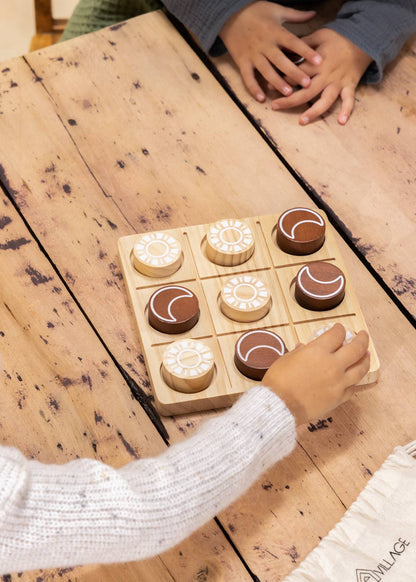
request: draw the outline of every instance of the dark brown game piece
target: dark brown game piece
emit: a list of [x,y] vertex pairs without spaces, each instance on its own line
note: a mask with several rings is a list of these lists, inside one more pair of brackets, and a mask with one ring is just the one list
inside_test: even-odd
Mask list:
[[297,301],[302,307],[316,311],[327,310],[335,307],[343,300],[345,293],[345,277],[342,271],[335,264],[328,262],[313,262],[302,267],[297,274],[295,288],[295,297]]
[[167,285],[154,292],[150,298],[148,306],[148,317],[149,323],[152,327],[161,332],[171,334],[176,334],[183,333],[191,329],[198,321],[200,312],[198,299],[194,293],[188,289],[184,287],[176,285]]
[[254,330],[245,333],[240,337],[235,346],[234,362],[239,371],[247,377],[256,380],[261,380],[268,369],[275,360],[286,353],[287,349],[282,339],[276,334],[267,330]]
[[323,245],[325,238],[325,222],[318,212],[305,208],[293,208],[286,211],[279,217],[276,227],[276,241],[278,245],[284,252],[297,255],[307,255],[316,252]]

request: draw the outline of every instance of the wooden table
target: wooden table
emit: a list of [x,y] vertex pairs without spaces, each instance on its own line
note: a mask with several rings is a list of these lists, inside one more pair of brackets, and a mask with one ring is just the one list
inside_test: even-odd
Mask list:
[[[298,119],[305,107],[277,114],[270,108],[271,92],[265,105],[249,98],[240,76],[228,55],[215,60],[215,64],[225,81],[231,88],[250,118],[272,147],[285,161],[292,172],[318,206],[327,210],[346,240],[351,243],[359,256],[410,319],[416,320],[416,256],[414,250],[416,242],[416,220],[414,154],[416,143],[416,106],[414,84],[410,81],[416,77],[416,34],[406,43],[396,61],[387,67],[385,76],[381,84],[376,86],[359,86],[356,96],[355,111],[346,126],[340,126],[337,121],[338,102],[322,119],[306,127],[299,126]],[[308,24],[295,28],[297,32],[308,32],[317,25]],[[317,24],[332,18],[330,12],[319,18]]]
[[[0,350],[4,361],[0,395],[0,442],[19,447],[29,458],[60,463],[86,455],[119,467],[135,457],[150,456],[192,434],[201,421],[215,412],[161,418],[155,411],[139,341],[120,270],[116,241],[126,234],[213,221],[223,217],[270,214],[293,205],[312,203],[301,181],[294,178],[270,146],[162,13],[158,12],[0,65],[0,170],[2,211],[0,215]],[[26,573],[11,576],[11,581],[173,581],[279,581],[292,570],[336,523],[395,446],[415,439],[414,415],[416,396],[414,389],[416,342],[413,326],[357,256],[338,235],[338,244],[350,272],[381,361],[382,373],[378,387],[362,393],[333,413],[331,422],[300,428],[295,452],[264,475],[243,497],[173,550],[146,562]],[[359,110],[348,134],[324,121],[302,130],[298,174],[319,131],[331,134],[337,147],[330,159],[336,160],[346,136],[359,131]],[[368,232],[347,213],[342,216],[353,247]],[[329,192],[339,190],[334,172],[324,178]],[[361,201],[361,194],[351,180],[350,200]],[[279,117],[279,122],[297,127],[291,115]],[[310,174],[311,191],[322,187]],[[230,65],[224,61],[220,70],[231,76]],[[353,164],[352,153],[343,164]],[[395,143],[397,132],[385,146]],[[332,210],[332,196],[325,201]]]

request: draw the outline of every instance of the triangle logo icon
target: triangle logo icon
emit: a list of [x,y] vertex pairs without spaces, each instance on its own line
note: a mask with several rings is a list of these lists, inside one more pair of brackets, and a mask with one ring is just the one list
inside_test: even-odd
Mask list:
[[357,582],[380,582],[381,579],[379,575],[375,572],[370,570],[362,569],[357,569],[356,572],[356,578]]

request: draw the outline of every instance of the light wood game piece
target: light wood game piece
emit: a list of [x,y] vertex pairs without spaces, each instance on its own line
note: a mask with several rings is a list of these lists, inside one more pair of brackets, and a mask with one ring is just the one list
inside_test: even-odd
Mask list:
[[174,334],[183,333],[193,328],[198,321],[200,312],[198,298],[190,289],[177,285],[165,285],[154,292],[150,298],[148,306],[148,316],[149,324],[155,329],[163,333],[169,334],[170,333]]
[[[314,330],[312,335],[311,340],[312,341],[331,329],[335,324],[335,322],[331,322],[333,323],[322,324]],[[347,325],[342,324],[345,330],[346,335],[344,340],[343,345],[350,343],[352,341],[356,334],[353,330],[346,326]]]
[[254,251],[255,246],[253,233],[248,225],[244,221],[235,219],[226,219],[217,222],[209,226],[206,238],[206,254],[209,260],[216,264],[226,266],[232,266],[242,264],[250,258]]
[[162,366],[162,375],[166,383],[172,388],[180,392],[190,393],[202,391],[210,385],[214,372],[214,355],[208,346],[200,341],[189,339],[175,341],[167,347],[163,355]]
[[[278,334],[290,350],[299,342],[308,343],[316,331],[336,321],[341,322],[356,334],[361,329],[367,329],[351,280],[338,250],[333,231],[323,212],[318,211],[326,226],[324,245],[313,255],[301,258],[282,251],[276,243],[276,225],[284,209],[277,214],[244,218],[236,223],[249,225],[256,252],[241,266],[219,266],[209,259],[206,252],[206,238],[212,223],[170,229],[166,234],[181,242],[183,261],[178,271],[166,279],[148,279],[133,267],[132,250],[138,235],[129,235],[119,240],[121,264],[138,327],[146,365],[152,385],[157,409],[163,415],[180,414],[229,406],[256,381],[242,373],[243,362],[237,367],[235,356],[236,343],[242,334],[260,329]],[[181,336],[185,340],[204,344],[213,356],[205,375],[183,366],[189,358],[199,360],[195,353],[187,353],[180,366],[184,375],[168,369],[165,356],[167,347],[175,346],[178,338],[172,330],[161,332],[151,326],[147,320],[150,299],[154,293],[164,287],[182,287],[192,292],[198,299],[200,306],[200,316],[194,328]],[[309,273],[320,282],[320,295],[331,295],[334,291],[340,303],[334,307],[328,307],[328,303],[319,310],[301,306],[295,296],[295,282],[300,269],[309,266]],[[234,300],[228,308],[223,290],[230,280],[246,281],[259,278],[269,294],[262,308],[258,306],[251,313],[248,299],[253,298],[253,287],[242,287],[244,308],[236,311]],[[370,335],[370,369],[359,385],[366,385],[377,380],[380,368],[378,356]],[[314,270],[317,264],[320,269],[333,269],[330,274],[317,276]],[[176,288],[168,302],[175,300],[170,309],[176,319]],[[301,280],[301,284],[315,283],[305,270],[306,278]],[[166,313],[169,305],[165,302]]]
[[323,245],[325,238],[325,222],[318,212],[312,209],[296,207],[285,211],[280,217],[276,225],[276,241],[279,247],[285,252],[296,255],[307,255],[316,252]]
[[316,311],[321,311],[331,309],[340,304],[345,295],[345,277],[342,271],[331,262],[321,262],[313,262],[302,267],[299,271],[296,278],[295,293],[296,300],[302,307]]
[[270,291],[260,279],[251,275],[236,275],[227,281],[221,290],[220,301],[220,307],[222,312],[231,319],[240,322],[250,322],[259,320],[267,314],[270,308],[271,300]]
[[140,235],[138,240],[133,247],[133,263],[136,270],[145,275],[151,277],[162,277],[171,275],[177,271],[181,265],[182,259],[182,251],[181,246],[177,239],[166,233],[162,232],[152,232]]
[[247,332],[240,337],[236,343],[235,347],[234,362],[239,371],[247,377],[260,382],[270,366],[280,357],[284,355],[287,351],[286,345],[280,336],[268,330],[253,330]]

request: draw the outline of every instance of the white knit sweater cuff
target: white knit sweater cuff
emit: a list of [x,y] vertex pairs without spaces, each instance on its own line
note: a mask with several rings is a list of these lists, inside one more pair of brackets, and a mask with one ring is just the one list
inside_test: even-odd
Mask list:
[[0,448],[0,574],[18,570],[142,559],[159,553],[176,544],[236,499],[270,466],[291,452],[295,444],[295,422],[290,412],[279,398],[265,387],[258,386],[251,389],[230,409],[205,423],[193,436],[173,446],[157,457],[137,460],[118,470],[91,459],[82,459],[63,465],[44,465],[35,461],[28,461],[16,450]]

